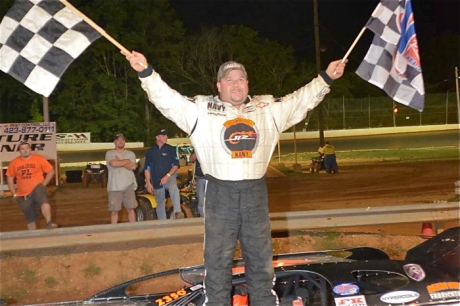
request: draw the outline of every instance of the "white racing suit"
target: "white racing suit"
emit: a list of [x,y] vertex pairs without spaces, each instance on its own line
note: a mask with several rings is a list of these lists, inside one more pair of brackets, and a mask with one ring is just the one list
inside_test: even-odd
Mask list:
[[246,275],[251,306],[265,306],[276,305],[278,301],[272,289],[274,280],[274,270],[272,264],[272,250],[267,190],[264,177],[272,155],[280,137],[280,133],[304,119],[309,111],[319,104],[323,98],[329,91],[329,86],[332,81],[324,72],[310,83],[291,94],[278,98],[268,95],[249,97],[244,106],[238,109],[216,97],[206,96],[185,97],[169,87],[153,69],[149,67],[139,74],[143,89],[147,92],[149,99],[164,116],[176,123],[178,127],[190,135],[190,139],[208,181],[205,199],[205,240],[204,251],[206,306],[231,305],[231,293],[232,263],[236,241],[240,241],[246,266]]

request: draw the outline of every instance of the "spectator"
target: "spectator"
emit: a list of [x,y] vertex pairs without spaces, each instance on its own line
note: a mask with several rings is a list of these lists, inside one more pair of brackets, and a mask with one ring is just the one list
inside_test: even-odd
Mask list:
[[321,153],[324,154],[324,160],[326,171],[327,174],[331,174],[332,171],[335,174],[339,173],[338,172],[338,166],[336,160],[335,149],[336,148],[327,141],[323,147],[321,149]]
[[[8,187],[19,205],[26,218],[27,226],[28,230],[36,230],[37,213],[35,206],[39,207],[45,219],[47,229],[52,229],[58,226],[51,221],[51,210],[46,187],[53,177],[55,172],[52,166],[44,157],[37,154],[32,154],[30,144],[24,140],[19,143],[19,156],[12,160],[9,165],[6,174]],[[16,179],[17,190],[16,191],[14,179]]]
[[117,134],[114,141],[115,149],[109,150],[106,154],[105,158],[108,169],[108,183],[107,187],[109,200],[108,209],[111,213],[111,224],[118,224],[119,210],[120,212],[123,203],[123,205],[127,211],[129,222],[135,222],[136,218],[134,210],[137,206],[135,191],[137,188],[137,182],[133,170],[136,170],[136,158],[134,152],[125,149],[126,140],[124,134]]
[[270,306],[278,304],[277,298],[272,290],[274,274],[267,189],[265,181],[265,174],[274,149],[280,137],[280,133],[303,120],[309,111],[319,104],[328,92],[333,80],[343,75],[345,64],[338,61],[330,63],[327,69],[311,82],[293,93],[280,98],[267,95],[252,97],[248,95],[249,89],[246,69],[242,64],[235,62],[227,62],[221,65],[217,73],[217,84],[218,96],[197,96],[193,98],[185,97],[168,86],[147,62],[143,54],[134,51],[129,54],[125,54],[133,69],[137,71],[143,89],[147,92],[149,99],[163,115],[174,122],[189,135],[206,179],[204,263],[205,269],[205,277],[204,282],[207,306],[230,305],[232,266],[236,241],[240,241],[246,266],[247,285],[251,306]]
[[172,218],[177,219],[181,219],[185,217],[181,210],[180,201],[180,193],[177,185],[176,172],[179,168],[179,163],[175,148],[167,143],[168,138],[166,129],[160,129],[155,132],[156,144],[150,147],[146,154],[144,173],[148,192],[155,195],[157,206],[156,211],[158,219],[167,219],[165,207],[166,189],[168,190],[173,204],[173,213]]
[[206,180],[201,168],[200,162],[198,160],[196,156],[196,153],[193,153],[190,158],[190,162],[194,162],[194,177],[196,181],[196,188],[198,203],[198,209],[200,217],[204,217],[204,210],[205,196]]

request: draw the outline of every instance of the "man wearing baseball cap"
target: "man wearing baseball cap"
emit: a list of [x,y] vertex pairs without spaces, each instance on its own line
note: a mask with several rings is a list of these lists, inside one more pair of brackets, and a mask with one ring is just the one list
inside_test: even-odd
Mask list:
[[204,205],[205,225],[204,263],[205,269],[204,287],[206,296],[205,306],[230,305],[232,285],[232,263],[236,241],[239,239],[246,267],[247,288],[251,306],[270,306],[277,305],[277,298],[272,290],[275,275],[272,263],[272,250],[267,188],[265,181],[265,174],[273,152],[283,131],[302,121],[312,109],[318,105],[329,91],[333,81],[343,75],[346,61],[334,61],[312,81],[291,94],[277,98],[271,95],[249,96],[248,75],[244,65],[233,61],[222,64],[217,72],[217,84],[218,96],[197,96],[193,98],[185,97],[168,86],[148,63],[144,55],[134,51],[125,55],[134,70],[138,72],[139,79],[150,100],[164,116],[175,123],[189,135],[206,179],[206,188]]
[[137,182],[133,170],[135,170],[137,166],[134,152],[125,149],[126,140],[124,135],[120,133],[115,135],[114,140],[115,149],[109,150],[106,154],[105,158],[108,171],[108,182],[107,186],[109,203],[108,205],[108,209],[111,213],[111,224],[115,224],[118,223],[119,212],[123,204],[128,214],[128,218],[129,222],[135,222],[136,218],[134,209],[137,207],[137,203],[135,195],[135,191],[137,188]]
[[157,204],[156,211],[158,219],[162,220],[167,218],[165,207],[166,189],[168,189],[173,205],[174,212],[171,218],[176,219],[181,219],[185,217],[181,210],[180,201],[180,193],[177,184],[176,173],[180,166],[175,148],[167,143],[168,137],[166,129],[160,128],[155,133],[156,143],[150,147],[146,154],[144,173],[148,192],[155,195],[155,197]]

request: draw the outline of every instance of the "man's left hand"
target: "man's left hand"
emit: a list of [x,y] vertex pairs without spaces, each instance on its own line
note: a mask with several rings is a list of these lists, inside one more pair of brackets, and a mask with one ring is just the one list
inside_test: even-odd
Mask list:
[[326,70],[326,72],[331,79],[334,80],[339,78],[343,75],[345,68],[346,64],[348,61],[348,59],[346,59],[342,64],[342,60],[339,60],[331,62]]
[[168,181],[169,177],[165,175],[160,181],[161,186],[162,185],[166,185]]

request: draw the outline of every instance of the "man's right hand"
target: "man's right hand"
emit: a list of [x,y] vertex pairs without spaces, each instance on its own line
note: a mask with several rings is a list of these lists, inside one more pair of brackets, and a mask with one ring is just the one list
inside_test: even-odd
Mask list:
[[147,191],[151,194],[153,195],[154,193],[154,189],[152,184],[151,183],[147,183]]
[[147,68],[148,64],[146,59],[144,55],[138,52],[134,51],[133,50],[131,54],[127,54],[123,52],[122,53],[130,63],[131,66],[135,71],[140,72]]

